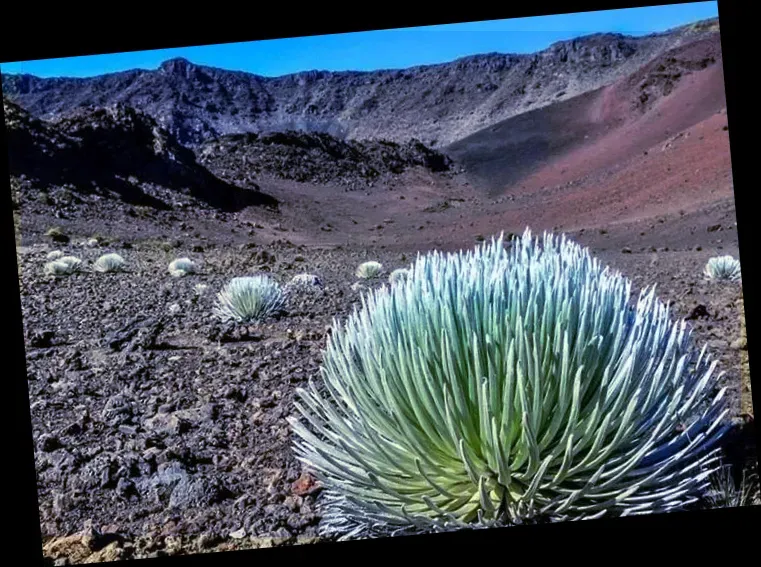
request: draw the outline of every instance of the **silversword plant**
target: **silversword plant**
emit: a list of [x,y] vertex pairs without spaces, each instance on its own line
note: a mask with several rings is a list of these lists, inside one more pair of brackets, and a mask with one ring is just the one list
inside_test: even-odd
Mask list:
[[369,261],[361,264],[357,269],[355,273],[356,276],[363,279],[367,279],[372,278],[378,276],[381,272],[383,268],[382,264],[376,261]]
[[184,257],[173,260],[169,265],[168,270],[173,277],[182,277],[191,274],[196,273],[197,269],[197,265],[189,258]]
[[72,256],[63,256],[45,264],[44,270],[46,274],[57,276],[70,275],[78,271],[82,262],[79,258]]
[[409,270],[404,268],[400,268],[392,271],[389,276],[389,283],[393,285],[393,284],[400,283],[405,280],[409,274]]
[[55,260],[62,258],[64,255],[63,251],[56,250],[49,252],[46,256],[47,259],[52,261]]
[[98,258],[93,265],[93,269],[98,272],[105,273],[116,272],[120,272],[125,269],[126,263],[124,259],[117,253],[107,253]]
[[728,280],[732,281],[737,280],[741,277],[741,269],[740,262],[736,259],[729,255],[710,258],[704,269],[704,276],[710,280]]
[[277,313],[283,309],[286,299],[285,295],[280,286],[275,280],[267,276],[258,275],[254,276],[233,278],[218,294],[214,312],[223,322],[231,321],[241,323],[255,322]]
[[296,455],[324,485],[322,531],[344,538],[513,524],[541,519],[553,521],[669,511],[696,501],[706,488],[718,460],[718,440],[726,429],[725,390],[717,388],[716,364],[704,349],[695,350],[685,321],[672,322],[668,307],[655,297],[654,287],[644,289],[632,306],[630,280],[602,266],[587,250],[564,237],[547,234],[535,239],[528,230],[507,251],[500,236],[467,253],[419,255],[405,284],[370,291],[345,323],[334,322],[323,359],[321,388],[314,382],[299,390],[295,404],[300,418],[291,417]]

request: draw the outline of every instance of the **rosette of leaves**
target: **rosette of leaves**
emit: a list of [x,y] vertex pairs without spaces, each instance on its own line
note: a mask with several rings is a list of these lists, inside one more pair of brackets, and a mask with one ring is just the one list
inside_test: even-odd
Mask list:
[[409,270],[404,268],[400,268],[392,271],[389,276],[389,283],[392,285],[403,282],[407,278],[409,274]]
[[183,277],[187,275],[196,273],[197,269],[197,265],[189,258],[184,257],[173,260],[168,267],[169,273],[174,277]]
[[223,322],[230,322],[243,323],[256,322],[276,314],[282,310],[286,301],[285,294],[277,281],[267,276],[262,275],[250,276],[233,278],[218,294],[214,312]]
[[74,256],[61,256],[45,264],[44,270],[46,274],[56,276],[70,275],[78,271],[81,265],[81,259]]
[[720,256],[709,259],[704,269],[704,276],[710,280],[726,280],[733,281],[738,280],[741,276],[741,269],[740,262],[729,254],[725,256]]
[[585,249],[563,236],[547,234],[535,239],[528,230],[506,250],[501,236],[468,253],[419,255],[404,286],[385,286],[362,297],[362,304],[342,325],[335,321],[323,358],[322,380],[299,390],[295,404],[300,417],[291,417],[296,455],[324,486],[321,529],[342,539],[429,531],[670,511],[696,501],[706,490],[719,457],[718,441],[726,428],[725,390],[717,388],[718,372],[706,349],[696,350],[685,321],[672,322],[668,308],[649,286],[632,302],[630,280],[604,267]]
[[376,261],[369,261],[363,263],[359,265],[355,273],[356,276],[363,279],[368,279],[373,278],[379,275],[383,268],[382,264]]
[[126,264],[125,260],[118,253],[107,253],[98,258],[93,265],[93,269],[97,272],[106,273],[120,272],[124,271]]

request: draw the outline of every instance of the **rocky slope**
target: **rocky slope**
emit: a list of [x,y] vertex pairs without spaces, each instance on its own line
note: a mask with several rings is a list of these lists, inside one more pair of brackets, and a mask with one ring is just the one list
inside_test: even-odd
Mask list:
[[718,29],[718,20],[710,20],[663,33],[634,37],[617,34],[598,34],[560,42],[534,54],[489,54],[467,57],[449,63],[404,69],[367,72],[334,72],[312,71],[273,78],[195,65],[184,59],[167,60],[158,70],[133,70],[90,78],[40,78],[28,75],[2,75],[3,93],[38,117],[48,118],[72,109],[89,105],[102,106],[120,102],[145,111],[184,144],[196,144],[225,134],[293,130],[330,133],[341,137],[357,139],[381,138],[393,141],[405,141],[415,137],[432,146],[443,146],[517,114],[548,105],[601,87],[632,73],[663,52]]
[[371,185],[376,181],[392,178],[411,168],[420,167],[435,173],[444,173],[452,170],[452,162],[447,156],[429,148],[415,139],[403,144],[385,141],[343,141],[331,135],[322,133],[303,133],[290,131],[281,133],[228,135],[205,143],[198,150],[199,161],[224,179],[243,182],[265,175],[301,182],[324,184],[334,183],[340,185],[353,187]]
[[127,203],[165,209],[181,206],[211,207],[223,210],[234,210],[253,205],[276,205],[275,199],[252,188],[243,189],[224,182],[197,163],[193,153],[179,144],[150,117],[123,104],[106,108],[73,111],[53,122],[44,122],[32,117],[20,107],[4,99],[5,125],[8,138],[10,175],[20,179],[17,205],[40,203],[49,206],[49,193],[69,195],[64,199],[82,204],[89,202],[95,206],[104,198],[115,197]]

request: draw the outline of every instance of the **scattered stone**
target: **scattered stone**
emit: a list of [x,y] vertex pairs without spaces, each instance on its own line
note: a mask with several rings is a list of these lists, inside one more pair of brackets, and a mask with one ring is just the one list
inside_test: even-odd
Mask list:
[[303,472],[299,478],[292,483],[291,488],[292,493],[297,496],[304,496],[313,494],[321,489],[321,487],[314,477],[307,472]]
[[160,412],[144,422],[145,429],[156,433],[168,435],[178,435],[190,430],[190,422],[172,413],[162,413]]
[[47,453],[52,452],[62,447],[60,440],[56,436],[49,434],[44,434],[39,437],[38,444],[40,450]]
[[694,308],[686,318],[688,320],[694,320],[700,318],[706,318],[710,317],[710,316],[705,305],[699,304]]
[[54,331],[50,330],[45,330],[41,331],[35,331],[32,335],[30,342],[30,345],[35,348],[48,348],[52,346],[52,340],[55,335]]
[[126,478],[120,478],[116,486],[116,492],[119,496],[123,498],[127,498],[135,493],[135,487],[134,482]]

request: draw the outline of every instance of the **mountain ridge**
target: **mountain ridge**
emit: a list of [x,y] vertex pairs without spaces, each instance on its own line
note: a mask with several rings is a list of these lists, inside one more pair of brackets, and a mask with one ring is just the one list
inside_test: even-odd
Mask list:
[[122,102],[146,112],[185,145],[195,146],[227,134],[262,133],[290,130],[325,133],[344,139],[368,140],[379,138],[402,143],[416,137],[431,147],[445,146],[507,118],[602,87],[641,67],[659,54],[697,36],[716,33],[718,20],[710,20],[645,36],[602,33],[557,42],[534,54],[488,53],[468,56],[446,63],[373,71],[308,71],[273,77],[194,64],[184,58],[176,58],[163,62],[157,70],[131,70],[86,78],[41,78],[30,75],[2,75],[3,93],[37,117],[48,118],[82,107],[97,107]]

